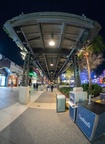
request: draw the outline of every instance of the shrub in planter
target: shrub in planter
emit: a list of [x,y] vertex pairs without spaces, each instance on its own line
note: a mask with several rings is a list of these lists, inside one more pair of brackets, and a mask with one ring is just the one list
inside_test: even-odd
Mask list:
[[68,87],[61,87],[63,88],[59,88],[59,91],[67,97],[69,97],[69,91],[72,91],[72,88]]
[[81,85],[83,89],[83,91],[88,91],[89,87],[89,84],[86,83]]
[[97,84],[93,84],[95,85],[92,85],[92,90],[90,92],[95,96],[99,96],[102,91],[102,87]]
[[82,84],[81,86],[83,87],[83,91],[87,91],[89,96],[89,94],[91,94],[95,96],[93,97],[99,96],[102,91],[102,87],[97,84],[92,84],[92,88],[89,93],[89,84]]

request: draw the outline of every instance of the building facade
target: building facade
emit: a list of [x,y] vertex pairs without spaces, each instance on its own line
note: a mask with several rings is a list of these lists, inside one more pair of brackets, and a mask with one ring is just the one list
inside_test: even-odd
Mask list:
[[23,72],[22,67],[21,67],[17,65],[9,59],[7,58],[5,58],[5,56],[0,54],[0,86],[10,86],[11,81],[13,81],[13,85],[15,86],[19,86],[17,85],[21,82],[22,78],[22,74]]

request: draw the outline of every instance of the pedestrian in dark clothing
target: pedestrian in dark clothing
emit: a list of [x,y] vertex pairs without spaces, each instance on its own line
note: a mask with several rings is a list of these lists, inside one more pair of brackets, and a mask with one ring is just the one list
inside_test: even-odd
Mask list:
[[34,82],[33,87],[35,91],[36,87],[35,83]]
[[13,79],[11,82],[11,91],[13,91]]
[[51,85],[51,92],[53,92],[53,85]]
[[38,90],[38,83],[36,83],[36,90]]

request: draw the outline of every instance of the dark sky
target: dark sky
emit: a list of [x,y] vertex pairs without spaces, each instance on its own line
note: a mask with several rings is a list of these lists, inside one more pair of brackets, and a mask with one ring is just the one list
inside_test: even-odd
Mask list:
[[[84,14],[86,17],[98,22],[102,27],[102,28],[99,34],[101,34],[105,43],[105,0],[0,0],[0,53],[14,62],[19,65],[21,65],[23,62],[21,58],[20,51],[20,50],[12,40],[12,39],[8,37],[8,36],[3,30],[3,25],[7,20],[11,19],[16,16],[18,16],[23,12],[24,14],[38,12],[48,11],[65,12],[80,15]],[[103,69],[105,69],[105,67],[104,63],[97,69],[97,73],[100,74],[102,73]],[[105,54],[104,55],[105,57]]]

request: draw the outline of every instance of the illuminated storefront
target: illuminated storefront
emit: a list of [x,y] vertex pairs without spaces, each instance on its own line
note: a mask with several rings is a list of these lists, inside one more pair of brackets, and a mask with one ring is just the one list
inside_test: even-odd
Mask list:
[[13,81],[13,86],[17,86],[18,78],[15,74],[10,74],[8,77],[8,86],[12,85],[11,84],[11,81]]
[[0,74],[0,86],[5,86],[6,84],[6,76],[4,74]]
[[22,77],[23,72],[22,67],[21,67],[17,65],[13,62],[7,58],[4,58],[6,57],[0,54],[0,86],[10,86],[12,80],[15,87],[16,86],[17,86],[21,83]]

